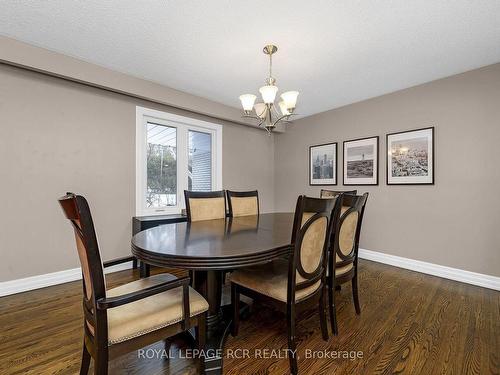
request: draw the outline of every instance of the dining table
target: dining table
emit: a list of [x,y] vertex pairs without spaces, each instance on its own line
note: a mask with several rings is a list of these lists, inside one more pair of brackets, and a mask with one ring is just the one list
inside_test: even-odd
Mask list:
[[288,257],[292,247],[291,242],[294,213],[263,213],[263,214],[220,219],[175,223],[162,225],[142,231],[132,237],[132,254],[144,263],[154,266],[189,270],[193,276],[193,287],[208,300],[209,308],[207,314],[207,336],[205,354],[211,353],[202,357],[205,363],[205,374],[222,374],[224,345],[232,322],[231,306],[222,304],[222,294],[225,274],[229,271],[241,268],[255,266],[269,262],[275,259]]

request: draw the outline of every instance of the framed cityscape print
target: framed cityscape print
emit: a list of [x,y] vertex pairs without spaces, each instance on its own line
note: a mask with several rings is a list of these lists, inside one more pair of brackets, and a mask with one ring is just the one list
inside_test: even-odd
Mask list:
[[416,185],[421,184],[434,184],[434,127],[420,129],[396,133],[387,134],[387,185],[406,184]]
[[343,185],[378,185],[379,136],[352,140],[343,142]]
[[309,185],[337,185],[337,143],[329,143],[318,145],[310,146],[309,151]]

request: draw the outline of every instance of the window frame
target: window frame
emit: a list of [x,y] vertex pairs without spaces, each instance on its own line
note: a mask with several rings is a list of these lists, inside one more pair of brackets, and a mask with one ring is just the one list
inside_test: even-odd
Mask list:
[[[179,115],[138,106],[136,106],[136,209],[136,216],[150,216],[174,214],[179,214],[185,208],[185,204],[183,191],[188,189],[188,159],[189,155],[188,144],[189,130],[211,134],[212,164],[212,190],[222,190],[222,125]],[[170,206],[159,209],[146,207],[147,165],[147,126],[148,122],[176,128],[177,168],[177,197],[175,206]]]

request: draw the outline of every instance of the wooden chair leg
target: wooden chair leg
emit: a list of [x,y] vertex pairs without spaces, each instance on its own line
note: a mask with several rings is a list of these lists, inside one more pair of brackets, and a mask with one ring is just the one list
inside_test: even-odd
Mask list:
[[355,275],[351,282],[352,284],[352,291],[355,308],[356,314],[358,314],[359,315],[361,311],[360,306],[358,292],[358,290],[357,275]]
[[107,348],[100,350],[98,348],[94,362],[94,375],[107,375],[108,373],[108,355]]
[[240,318],[240,293],[239,293],[237,284],[233,283],[231,283],[231,302],[233,309],[233,319],[232,323],[231,332],[232,336],[235,337],[238,335]]
[[329,337],[328,332],[326,315],[325,306],[326,291],[326,287],[327,286],[323,285],[319,303],[320,324],[321,328],[322,336],[323,340],[328,341]]
[[89,370],[91,358],[91,356],[85,345],[85,339],[83,343],[82,358],[80,371],[80,375],[87,375]]
[[[164,349],[166,353],[169,353],[172,345],[172,341],[173,337],[169,337],[164,340]],[[170,358],[166,358],[167,360]]]
[[334,291],[335,285],[334,284],[333,278],[329,278],[328,286],[329,308],[329,309],[331,328],[333,335],[337,335],[338,333],[337,321],[336,316],[336,311]]
[[[198,324],[195,328],[195,332],[198,345],[198,349],[203,352],[205,351],[206,341],[206,313],[204,313],[199,316],[198,320]],[[199,373],[204,375],[205,371],[205,364],[204,357],[200,354],[199,363]]]
[[292,375],[297,375],[298,371],[296,347],[295,334],[295,310],[294,306],[289,305],[287,308],[287,326],[289,357],[290,371]]

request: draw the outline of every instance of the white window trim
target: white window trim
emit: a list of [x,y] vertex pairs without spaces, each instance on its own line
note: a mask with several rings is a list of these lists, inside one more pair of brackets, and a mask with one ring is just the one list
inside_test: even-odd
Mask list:
[[192,130],[204,132],[208,132],[212,134],[212,150],[216,150],[212,154],[212,186],[213,190],[222,190],[222,125],[165,112],[138,106],[136,108],[136,216],[144,216],[163,215],[179,213],[185,208],[184,194],[183,191],[188,189],[188,180],[186,171],[182,171],[181,168],[177,168],[177,205],[158,210],[145,208],[145,197],[143,193],[145,190],[147,167],[146,169],[146,125],[148,121],[152,119],[157,123],[179,128],[186,132],[184,136],[179,136],[180,132],[177,130],[177,165],[187,165],[188,154],[187,135],[187,130]]

